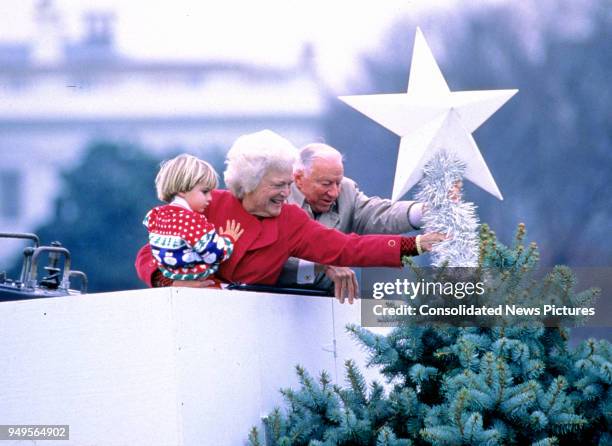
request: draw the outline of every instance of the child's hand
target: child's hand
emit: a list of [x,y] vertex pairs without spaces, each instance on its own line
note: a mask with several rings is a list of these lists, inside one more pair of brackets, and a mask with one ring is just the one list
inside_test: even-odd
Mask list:
[[226,222],[226,228],[220,227],[219,230],[219,235],[231,237],[234,241],[237,241],[243,233],[245,231],[241,227],[240,223],[232,219]]

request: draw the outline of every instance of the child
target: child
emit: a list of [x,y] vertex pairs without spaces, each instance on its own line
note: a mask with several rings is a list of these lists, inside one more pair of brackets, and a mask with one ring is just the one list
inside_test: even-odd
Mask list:
[[149,232],[149,241],[154,258],[162,274],[170,280],[204,280],[216,272],[221,262],[227,260],[232,253],[234,244],[240,237],[244,231],[237,222],[228,220],[225,229],[221,228],[216,232],[214,225],[208,222],[203,213],[212,200],[211,192],[218,184],[217,173],[208,163],[190,155],[183,154],[162,163],[161,168],[155,180],[157,195],[160,200],[170,204],[157,207],[148,212],[143,222]]

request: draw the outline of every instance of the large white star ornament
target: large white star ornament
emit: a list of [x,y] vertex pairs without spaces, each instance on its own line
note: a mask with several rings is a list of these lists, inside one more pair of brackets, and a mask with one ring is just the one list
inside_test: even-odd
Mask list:
[[502,196],[472,136],[475,130],[519,90],[508,90],[469,91],[451,92],[419,28],[417,27],[407,93],[370,95],[344,96],[338,98],[401,137],[393,189],[392,200],[397,201],[420,180],[423,174],[423,167],[437,151],[442,150],[455,154],[466,166],[465,177],[502,201]]

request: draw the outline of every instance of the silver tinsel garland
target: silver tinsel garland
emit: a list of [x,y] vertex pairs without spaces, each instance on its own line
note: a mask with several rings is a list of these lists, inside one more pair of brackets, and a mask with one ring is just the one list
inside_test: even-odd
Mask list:
[[474,267],[478,265],[479,249],[479,240],[478,236],[479,220],[476,213],[476,206],[470,202],[464,202],[461,197],[456,201],[451,200],[449,193],[456,181],[462,180],[465,170],[465,165],[455,156],[444,151],[440,151],[424,166],[424,175],[419,184],[419,189],[415,199],[426,204],[423,220],[425,232],[439,232],[449,235],[449,239],[435,245],[431,252],[432,258],[432,265],[437,266],[447,265],[453,267]]

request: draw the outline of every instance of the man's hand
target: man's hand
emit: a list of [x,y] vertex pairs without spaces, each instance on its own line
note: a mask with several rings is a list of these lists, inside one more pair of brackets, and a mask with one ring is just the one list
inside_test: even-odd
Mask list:
[[462,196],[462,190],[463,184],[462,180],[458,180],[454,182],[452,187],[448,194],[448,197],[454,202],[459,202]]
[[344,303],[345,298],[348,297],[348,303],[353,304],[355,298],[358,298],[359,289],[354,271],[349,268],[345,267],[325,266],[324,271],[325,275],[334,282],[334,294],[338,299],[341,304]]
[[[456,180],[453,184],[447,195],[450,200],[455,203],[459,203],[462,197],[463,189],[463,184],[462,180]],[[428,203],[424,203],[422,209],[423,215],[429,211],[429,207]]]

